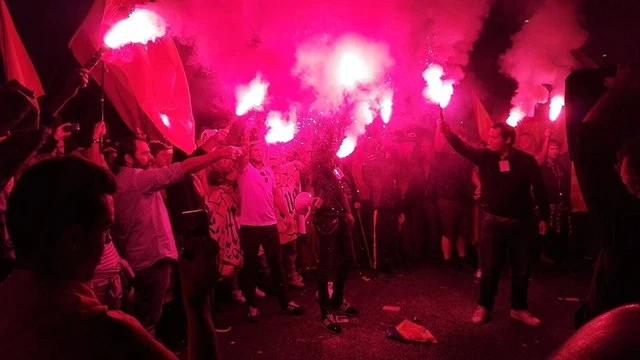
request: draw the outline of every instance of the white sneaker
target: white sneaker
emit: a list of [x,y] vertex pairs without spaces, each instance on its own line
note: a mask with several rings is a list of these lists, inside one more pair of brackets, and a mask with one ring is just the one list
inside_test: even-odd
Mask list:
[[488,320],[489,314],[489,310],[486,308],[482,306],[477,306],[472,316],[472,320],[473,324],[478,325],[484,324]]
[[530,313],[529,311],[525,310],[511,310],[510,314],[511,318],[522,322],[528,325],[533,327],[541,325],[541,321]]
[[260,289],[256,287],[255,292],[256,297],[261,298],[262,298],[266,297],[266,293],[261,290]]
[[239,303],[244,304],[246,303],[246,299],[242,293],[241,290],[235,290],[232,292],[232,296],[233,300]]

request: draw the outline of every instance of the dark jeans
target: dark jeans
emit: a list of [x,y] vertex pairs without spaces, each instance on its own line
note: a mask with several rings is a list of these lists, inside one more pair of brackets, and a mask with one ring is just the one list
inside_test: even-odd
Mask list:
[[532,220],[515,220],[498,217],[489,214],[485,214],[482,221],[482,234],[478,249],[481,262],[481,268],[482,274],[480,282],[481,293],[478,304],[491,310],[493,307],[502,268],[508,254],[511,267],[511,294],[512,310],[523,310],[527,308],[527,298],[529,267],[530,245],[533,231]]
[[386,271],[390,271],[394,264],[398,262],[399,255],[398,250],[400,238],[398,213],[391,209],[381,208],[377,208],[374,213],[374,268]]
[[256,307],[256,298],[255,291],[257,279],[257,272],[260,264],[258,256],[260,245],[263,247],[270,270],[270,274],[274,290],[278,298],[281,308],[285,309],[290,301],[286,293],[283,270],[281,265],[282,261],[281,247],[277,225],[268,226],[241,226],[240,231],[240,236],[241,246],[244,256],[244,265],[240,272],[240,285],[248,306]]
[[168,289],[174,261],[168,259],[164,259],[157,262],[149,268],[141,269],[135,272],[135,277],[133,281],[134,292],[133,311],[132,315],[150,332],[154,333],[155,328],[158,323],[161,316],[165,297]]
[[[344,288],[350,270],[353,265],[355,256],[353,250],[350,230],[345,224],[344,219],[332,218],[316,218],[315,224],[319,239],[319,266],[317,275],[318,283],[319,304],[321,309],[322,314],[343,303],[344,296]],[[331,271],[334,267],[336,269],[333,287],[333,294],[330,300],[328,290],[328,283]]]

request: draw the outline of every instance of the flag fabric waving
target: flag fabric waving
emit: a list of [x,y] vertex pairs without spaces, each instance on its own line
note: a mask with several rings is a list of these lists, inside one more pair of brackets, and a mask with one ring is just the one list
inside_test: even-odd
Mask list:
[[[135,133],[141,133],[156,139],[165,139],[188,154],[195,149],[195,128],[188,85],[183,66],[174,41],[168,36],[164,36],[147,44],[129,44],[120,49],[107,50],[103,58],[104,67],[97,65],[91,73],[92,78],[101,85],[104,71],[104,88],[106,95],[112,103],[127,126]],[[103,37],[112,25],[128,16],[135,7],[146,3],[146,1],[125,0],[95,0],[91,10],[70,42],[69,46],[77,60],[83,64],[93,56],[103,45]]]

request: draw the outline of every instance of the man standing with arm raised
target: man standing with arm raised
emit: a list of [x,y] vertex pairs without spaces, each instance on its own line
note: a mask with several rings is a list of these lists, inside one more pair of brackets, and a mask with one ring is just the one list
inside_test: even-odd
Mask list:
[[533,234],[534,200],[531,195],[531,188],[542,217],[537,227],[541,235],[546,234],[549,215],[548,198],[539,167],[534,157],[514,148],[516,131],[505,123],[495,123],[489,133],[488,148],[476,149],[464,143],[452,130],[442,117],[439,122],[439,128],[455,151],[478,166],[483,193],[481,205],[485,214],[482,223],[482,233],[478,249],[481,262],[480,299],[472,318],[473,324],[481,324],[486,322],[493,307],[501,270],[508,252],[511,266],[512,294],[511,298],[512,304],[511,317],[530,326],[538,326],[541,321],[527,311],[528,276],[530,249]]
[[256,278],[259,261],[258,256],[260,244],[264,249],[271,272],[272,283],[283,312],[293,315],[303,315],[302,307],[289,299],[287,295],[282,268],[282,260],[279,235],[277,224],[277,216],[284,216],[285,225],[291,223],[293,219],[288,210],[285,199],[280,191],[276,186],[273,170],[264,164],[265,143],[254,142],[248,150],[248,156],[242,159],[238,165],[238,187],[240,202],[240,238],[244,259],[244,265],[240,273],[240,283],[248,308],[248,319],[252,322],[257,321],[259,315],[255,299]]

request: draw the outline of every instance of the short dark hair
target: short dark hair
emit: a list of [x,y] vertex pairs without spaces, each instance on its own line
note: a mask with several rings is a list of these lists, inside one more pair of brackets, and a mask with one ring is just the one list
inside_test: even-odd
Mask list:
[[172,146],[169,145],[161,141],[154,140],[154,141],[149,142],[149,146],[151,155],[155,157],[160,151],[163,151],[172,149]]
[[555,146],[559,148],[561,147],[561,142],[557,140],[553,139],[550,139],[548,145],[549,143],[549,147],[551,146]]
[[494,124],[493,124],[491,128],[494,129],[499,129],[501,133],[502,138],[506,141],[509,139],[511,139],[509,146],[514,146],[516,138],[516,133],[515,128],[511,126],[504,122],[499,122]]
[[107,171],[99,166],[79,157],[64,157],[44,160],[27,169],[17,182],[8,200],[6,215],[6,222],[9,235],[15,246],[16,257],[18,261],[22,259],[33,259],[43,269],[49,269],[56,259],[51,259],[55,244],[61,240],[64,230],[78,224],[83,231],[90,232],[108,215],[108,208],[102,196],[115,193],[116,185],[113,176]]
[[111,169],[115,175],[118,173],[121,167],[125,166],[125,155],[135,156],[136,146],[136,141],[146,142],[146,140],[140,137],[135,136],[131,136],[123,139],[118,142],[117,151],[117,156],[113,163],[113,168]]

